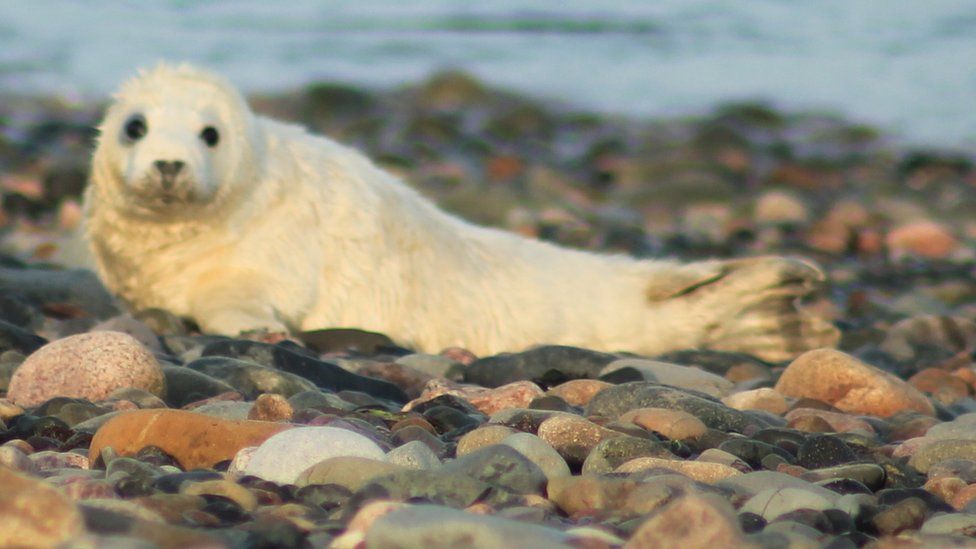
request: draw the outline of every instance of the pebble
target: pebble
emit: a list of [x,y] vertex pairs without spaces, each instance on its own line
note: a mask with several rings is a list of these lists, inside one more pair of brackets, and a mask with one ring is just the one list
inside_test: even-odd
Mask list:
[[568,346],[541,346],[524,352],[503,354],[481,358],[468,365],[464,370],[465,381],[487,387],[495,387],[519,381],[531,381],[546,387],[558,385],[568,380],[584,378],[589,379],[597,378],[606,365],[617,359],[615,355]]
[[809,216],[809,211],[803,200],[792,193],[781,191],[768,191],[757,197],[754,208],[753,217],[758,224],[802,224],[806,222]]
[[963,510],[971,507],[971,502],[976,501],[976,484],[972,484],[959,489],[953,496],[950,503],[954,509]]
[[898,257],[909,254],[932,259],[945,258],[954,252],[959,246],[958,240],[945,225],[931,220],[920,220],[903,224],[892,229],[885,237],[885,243],[893,256]]
[[416,398],[421,396],[427,383],[435,379],[440,379],[399,362],[391,362],[362,359],[336,359],[338,363],[361,376],[384,380],[402,389],[409,398]]
[[638,408],[626,412],[619,417],[619,421],[634,424],[672,440],[697,440],[707,432],[707,426],[700,420],[692,414],[679,410],[673,410],[665,408]]
[[958,534],[972,538],[976,533],[976,514],[944,514],[933,516],[925,521],[922,525],[919,531],[924,534]]
[[126,313],[120,315],[114,316],[98,323],[91,328],[90,332],[106,331],[126,333],[131,336],[153,353],[159,353],[163,352],[163,348],[158,337],[149,326],[138,320],[130,314]]
[[976,460],[962,459],[948,459],[940,462],[930,467],[928,473],[929,478],[933,479],[943,477],[951,477],[960,479],[966,483],[976,483]]
[[733,383],[722,377],[693,367],[652,360],[625,358],[610,363],[601,370],[600,377],[605,380],[611,380],[619,377],[623,380],[633,380],[634,376],[626,373],[627,371],[636,372],[636,378],[646,381],[699,391],[718,398],[726,396],[732,392]]
[[196,413],[227,420],[235,420],[237,421],[250,419],[252,412],[255,403],[230,400],[219,400],[200,403],[189,409]]
[[352,373],[335,364],[311,356],[309,351],[296,346],[282,343],[273,345],[254,341],[221,339],[207,344],[201,352],[202,357],[217,357],[232,358],[254,363],[271,368],[283,373],[293,374],[321,389],[336,392],[347,390],[363,392],[374,397],[401,404],[407,402],[408,398],[403,390],[389,382]]
[[642,408],[664,408],[688,412],[698,418],[709,427],[725,431],[741,432],[763,428],[767,426],[766,422],[743,412],[732,409],[719,402],[678,389],[647,382],[629,382],[607,389],[597,394],[587,406],[585,412],[587,416],[601,416],[616,418],[631,410]]
[[785,415],[789,409],[789,404],[784,395],[773,389],[764,387],[756,389],[741,391],[722,398],[722,403],[731,408],[738,410],[760,410],[779,415]]
[[504,445],[493,445],[475,451],[451,461],[445,462],[438,470],[452,474],[456,474],[479,480],[517,494],[542,494],[548,479],[542,469],[531,460],[510,446]]
[[237,483],[229,480],[222,479],[218,480],[206,480],[192,483],[188,483],[181,489],[181,493],[193,496],[218,496],[229,499],[239,506],[246,512],[251,512],[256,510],[258,504],[257,497],[249,490]]
[[856,454],[839,438],[829,435],[815,435],[808,437],[800,447],[797,454],[797,464],[808,469],[817,469],[850,463],[857,459]]
[[338,549],[351,549],[365,545],[365,533],[378,518],[397,510],[407,508],[410,504],[396,501],[382,500],[376,500],[365,504],[356,512],[348,522],[345,532],[333,541],[332,546]]
[[869,490],[873,491],[883,488],[886,477],[885,469],[880,465],[872,463],[855,463],[851,464],[819,468],[802,474],[801,478],[812,481],[819,481],[820,485],[842,479],[854,480],[863,485]]
[[456,456],[460,457],[478,449],[498,443],[514,433],[518,432],[516,429],[502,425],[494,425],[488,424],[477,428],[465,434],[458,440],[456,448]]
[[0,546],[11,547],[46,546],[52,547],[69,543],[85,531],[84,519],[72,501],[58,490],[38,480],[6,468],[0,467],[0,486],[3,486],[3,497],[0,497]]
[[448,374],[453,370],[457,370],[462,365],[458,362],[442,355],[416,353],[407,355],[397,358],[395,362],[409,367],[424,373],[434,378],[449,378]]
[[653,457],[640,457],[625,462],[616,468],[613,472],[622,473],[632,473],[661,468],[666,469],[680,473],[700,482],[713,483],[732,476],[741,475],[743,472],[728,465],[703,461],[686,461],[678,459],[669,459]]
[[241,393],[250,400],[254,400],[263,393],[274,393],[289,397],[302,391],[318,389],[314,383],[299,376],[243,360],[231,358],[214,356],[201,358],[187,364],[186,368],[202,373],[226,383]]
[[385,453],[375,442],[360,434],[344,429],[325,426],[323,427],[303,427],[281,431],[271,436],[261,443],[251,455],[248,464],[243,468],[244,473],[282,484],[294,484],[303,472],[310,467],[329,458],[342,456],[359,457],[381,460],[385,458]]
[[379,499],[389,499],[400,501],[422,498],[430,503],[460,509],[466,508],[477,502],[499,505],[518,500],[515,496],[488,483],[462,474],[439,470],[403,470],[373,479],[354,494],[350,504],[350,509],[357,509],[365,503]]
[[34,465],[32,469],[38,471],[45,471],[55,469],[88,469],[90,464],[87,456],[71,452],[43,451],[31,453],[28,457]]
[[396,472],[405,469],[400,466],[384,460],[354,456],[338,456],[322,460],[302,471],[291,483],[300,487],[312,485],[336,485],[344,487],[351,492],[355,492],[374,478]]
[[294,410],[291,404],[282,395],[273,393],[266,393],[258,396],[253,405],[248,412],[247,419],[253,420],[274,422],[291,420],[294,414]]
[[538,437],[554,448],[570,465],[581,465],[593,449],[603,440],[623,436],[622,433],[602,427],[584,418],[567,414],[554,416],[545,420],[539,425],[537,433]]
[[757,471],[731,477],[722,481],[717,485],[753,496],[765,490],[774,490],[788,488],[793,488],[811,493],[833,502],[837,500],[840,494],[818,486],[810,482],[788,474],[772,471]]
[[100,427],[92,440],[89,454],[92,464],[96,462],[103,448],[111,447],[118,455],[133,456],[146,446],[158,447],[178,461],[184,468],[211,467],[217,463],[232,459],[241,448],[258,445],[276,433],[289,429],[292,425],[264,422],[223,420],[202,414],[176,410],[137,410],[117,415]]
[[389,463],[410,469],[430,470],[441,464],[440,460],[430,447],[420,441],[414,440],[405,443],[393,449],[386,454],[386,458]]
[[[771,522],[781,516],[800,509],[808,509],[820,511],[835,508],[833,501],[815,492],[800,488],[784,487],[786,488],[769,488],[761,491],[746,501],[740,509],[740,512],[751,512],[763,517],[767,522]],[[746,475],[742,475],[734,478],[741,478]]]
[[542,470],[548,480],[561,476],[567,476],[571,474],[570,469],[565,459],[549,444],[537,436],[530,433],[521,433],[508,434],[500,443],[511,447],[531,461]]
[[905,410],[912,410],[934,416],[934,408],[930,401],[915,388],[895,376],[867,364],[845,353],[831,349],[820,349],[806,352],[789,364],[774,388],[786,396],[815,399],[828,403],[844,412],[888,417]]
[[935,368],[928,368],[918,372],[907,380],[911,385],[923,393],[931,395],[934,399],[943,404],[950,404],[971,395],[972,391],[970,385],[965,381],[949,372]]
[[802,431],[815,432],[820,430],[810,428],[813,419],[820,420],[819,425],[825,425],[830,432],[857,432],[874,433],[874,429],[870,423],[851,415],[823,410],[818,410],[810,408],[797,408],[786,413],[785,418],[791,428],[795,428]]
[[636,458],[647,457],[672,458],[673,454],[660,442],[632,436],[623,435],[601,440],[589,453],[582,464],[582,474],[589,474],[610,473],[622,464]]
[[293,395],[287,399],[292,408],[297,411],[312,409],[335,409],[349,411],[355,410],[356,406],[350,402],[346,401],[332,393],[323,392],[318,390],[311,390],[307,391],[303,391]]
[[546,393],[548,395],[557,396],[573,406],[583,407],[587,405],[594,395],[604,389],[613,385],[603,381],[591,379],[577,379],[575,380],[570,380],[550,388]]
[[[620,510],[628,506],[628,498],[641,486],[640,482],[628,478],[614,477],[599,475],[588,475],[584,476],[569,476],[559,477],[549,480],[547,487],[548,498],[567,514],[571,516],[583,513],[592,513],[596,511],[613,511]],[[670,492],[664,492],[662,498],[670,494]]]
[[417,506],[402,507],[391,511],[375,519],[365,534],[365,546],[370,547],[469,547],[475,549],[490,549],[515,545],[523,547],[562,549],[569,547],[569,536],[557,529],[492,516],[478,515],[436,506]]
[[165,379],[159,363],[145,347],[129,335],[117,332],[94,332],[67,337],[50,343],[30,354],[14,373],[8,391],[8,399],[21,406],[34,406],[56,396],[80,397],[95,401],[106,398],[116,389],[130,387],[139,388],[160,396],[165,395]]
[[936,440],[916,450],[909,460],[909,465],[922,473],[926,473],[935,465],[943,461],[960,459],[965,460],[976,461],[976,438],[971,439],[942,439]]
[[[0,352],[15,351],[23,355],[29,355],[49,342],[47,340],[17,326],[4,321],[0,319]],[[0,268],[0,273],[4,270]]]
[[467,400],[483,413],[490,415],[502,410],[514,408],[525,408],[535,399],[545,394],[540,387],[534,383],[527,381],[518,381],[498,387],[494,389],[471,395]]
[[36,468],[34,461],[29,458],[25,452],[13,446],[5,445],[0,446],[0,465],[14,471],[29,472],[33,472]]
[[744,536],[734,509],[728,502],[718,497],[702,494],[691,493],[681,496],[652,515],[639,526],[624,546],[625,549],[635,549],[645,547],[652,547],[683,549],[690,547],[732,547],[744,545]]
[[24,408],[13,403],[7,398],[0,398],[0,421],[7,421],[24,413],[25,412]]
[[168,406],[175,408],[181,408],[187,404],[226,393],[237,392],[235,388],[229,384],[198,371],[181,366],[163,364],[162,369],[166,380],[167,394],[165,401]]
[[916,530],[920,528],[928,516],[928,510],[925,502],[918,498],[907,498],[887,508],[881,510],[869,520],[880,535],[895,535],[906,530]]

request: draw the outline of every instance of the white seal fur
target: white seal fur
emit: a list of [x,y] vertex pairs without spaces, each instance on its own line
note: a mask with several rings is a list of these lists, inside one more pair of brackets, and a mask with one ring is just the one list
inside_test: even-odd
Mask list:
[[707,348],[748,352],[769,360],[785,360],[804,350],[836,343],[837,331],[829,324],[801,310],[796,301],[823,278],[819,270],[804,261],[774,257],[688,263],[602,255],[569,249],[472,224],[445,213],[357,151],[294,126],[253,114],[239,93],[220,77],[188,65],[160,65],[125,82],[106,113],[93,159],[92,179],[85,195],[86,235],[105,284],[136,309],[159,307],[196,320],[204,331],[231,335],[250,330],[290,331],[352,326],[388,334],[400,343],[431,352],[458,345],[480,354],[514,351],[544,343],[655,354],[677,349]]

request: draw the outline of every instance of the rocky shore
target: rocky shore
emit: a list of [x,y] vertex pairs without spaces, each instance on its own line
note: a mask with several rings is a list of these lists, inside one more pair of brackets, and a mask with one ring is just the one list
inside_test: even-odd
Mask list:
[[511,354],[479,357],[460,347],[422,355],[385,336],[347,327],[292,335],[252,334],[236,339],[200,334],[193,324],[160,311],[125,311],[88,271],[57,266],[68,257],[100,106],[14,96],[0,102],[0,513],[0,546],[125,547],[702,547],[976,547],[976,284],[974,280],[976,174],[971,157],[947,151],[906,149],[867,127],[824,115],[783,113],[762,104],[727,105],[694,119],[642,121],[594,115],[495,90],[460,73],[443,73],[412,87],[382,93],[325,83],[284,96],[251,98],[256,111],[299,122],[367,152],[443,205],[472,220],[581,248],[688,259],[775,253],[801,255],[818,261],[830,276],[830,285],[809,303],[842,328],[840,348],[811,351],[783,364],[769,364],[745,355],[691,350],[651,358],[545,345]]

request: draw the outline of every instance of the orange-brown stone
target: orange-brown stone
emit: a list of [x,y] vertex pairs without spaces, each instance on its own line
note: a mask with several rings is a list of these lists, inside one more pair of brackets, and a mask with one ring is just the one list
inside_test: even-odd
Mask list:
[[548,390],[546,394],[560,397],[568,403],[575,406],[586,406],[595,394],[613,385],[604,381],[588,379],[577,379],[562,383]]
[[85,531],[84,520],[80,511],[69,497],[57,489],[38,479],[32,478],[4,467],[0,467],[0,485],[2,489],[0,497],[0,547],[53,547],[68,543]]
[[103,448],[110,447],[123,456],[133,455],[146,446],[156,446],[174,458],[186,469],[201,467],[210,467],[221,461],[232,459],[240,449],[251,446],[257,446],[276,433],[292,428],[292,424],[245,420],[226,420],[207,415],[179,410],[163,410],[155,409],[126,412],[106,422],[95,434],[90,449],[90,457],[93,464]]
[[888,417],[900,411],[913,410],[929,415],[934,415],[934,406],[923,394],[909,384],[893,375],[867,364],[848,354],[827,348],[809,351],[796,358],[784,371],[775,387],[778,392],[791,397],[816,399],[828,403],[844,412]]

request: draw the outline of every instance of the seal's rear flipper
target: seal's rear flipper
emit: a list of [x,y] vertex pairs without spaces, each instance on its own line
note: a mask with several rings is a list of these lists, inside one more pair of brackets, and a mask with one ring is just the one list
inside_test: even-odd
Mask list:
[[[748,353],[770,362],[787,361],[809,349],[836,346],[840,333],[832,324],[801,307],[799,300],[824,284],[825,276],[816,266],[805,261],[781,257],[760,257],[748,259],[695,263],[685,266],[699,275],[698,281],[687,285],[680,291],[671,294],[665,299],[680,299],[697,312],[697,316],[705,320],[701,347],[710,349]],[[662,295],[656,280],[647,296]]]

